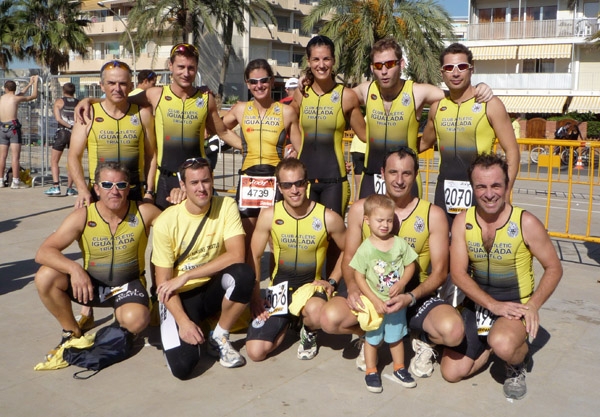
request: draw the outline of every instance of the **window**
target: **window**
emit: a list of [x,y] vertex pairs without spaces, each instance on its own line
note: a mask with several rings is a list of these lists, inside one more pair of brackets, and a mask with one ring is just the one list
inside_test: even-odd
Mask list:
[[288,65],[289,63],[289,52],[286,50],[275,50],[275,48],[272,52],[272,59],[276,60],[279,66],[280,65]]
[[290,30],[289,23],[289,18],[285,17],[276,16],[277,26],[279,31],[288,31]]
[[598,1],[589,2],[588,0],[588,2],[584,2],[583,11],[585,17],[588,18],[596,18],[599,16],[600,10],[600,6]]
[[554,59],[527,59],[523,61],[523,73],[554,73]]

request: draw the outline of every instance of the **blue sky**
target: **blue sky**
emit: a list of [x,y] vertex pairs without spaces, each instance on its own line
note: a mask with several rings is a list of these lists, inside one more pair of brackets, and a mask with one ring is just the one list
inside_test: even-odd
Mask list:
[[463,17],[468,15],[467,11],[468,7],[468,0],[436,0],[440,5],[444,6],[451,16],[463,16]]

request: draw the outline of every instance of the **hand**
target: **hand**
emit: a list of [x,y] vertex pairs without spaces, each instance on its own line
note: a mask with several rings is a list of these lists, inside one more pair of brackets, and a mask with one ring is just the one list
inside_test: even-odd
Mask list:
[[389,291],[389,294],[390,298],[394,297],[400,294],[404,293],[405,287],[406,286],[402,285],[399,281],[392,285],[392,286]]
[[185,191],[183,189],[179,188],[173,188],[170,193],[170,195],[165,199],[169,202],[175,205],[178,204],[187,199],[187,195]]
[[265,322],[269,317],[269,315],[266,309],[269,305],[267,300],[263,299],[259,296],[253,296],[250,302],[250,309],[253,318],[257,318]]
[[89,98],[85,98],[81,100],[76,106],[74,112],[75,122],[85,125],[89,121],[91,117],[91,104]]
[[200,327],[190,320],[189,319],[183,323],[177,323],[179,328],[179,335],[182,340],[187,343],[192,345],[196,345],[204,343],[205,339],[201,330]]
[[33,75],[30,79],[31,84],[33,84],[37,83],[37,82],[39,78],[39,76],[37,75]]
[[289,144],[285,146],[284,158],[297,158],[298,154],[296,150],[294,148],[292,144]]
[[82,207],[89,206],[92,202],[92,196],[90,192],[87,188],[84,189],[79,191],[79,193],[76,199],[74,208],[77,209]]
[[168,301],[171,296],[175,293],[177,289],[181,288],[187,281],[185,274],[183,274],[175,278],[170,279],[166,282],[164,282],[158,286],[157,291],[157,295],[160,302],[165,303]]
[[385,302],[382,300],[378,298],[377,298],[375,302],[373,302],[374,307],[378,314],[384,314],[388,313],[388,308]]
[[346,161],[345,164],[345,168],[347,173],[349,174],[352,170],[353,166],[353,163],[351,162]]
[[412,299],[407,293],[402,293],[392,297],[385,303],[387,307],[387,312],[388,314],[397,312],[409,306]]
[[510,320],[519,320],[524,317],[528,309],[526,305],[516,302],[496,302],[489,310],[494,314],[498,316],[504,317]]
[[536,338],[539,327],[539,317],[538,308],[532,304],[526,304],[528,310],[524,314],[525,323],[527,332],[532,340]]
[[490,101],[494,96],[492,89],[486,84],[484,83],[480,83],[475,86],[475,97],[477,102],[480,103],[486,103]]
[[78,264],[76,271],[69,274],[73,293],[73,297],[80,303],[85,304],[89,301],[93,300],[94,294],[93,287],[89,276],[85,270]]
[[356,286],[354,290],[352,290],[348,289],[348,294],[346,300],[347,304],[351,310],[358,311],[365,308],[364,304],[360,298],[361,293],[357,286]]

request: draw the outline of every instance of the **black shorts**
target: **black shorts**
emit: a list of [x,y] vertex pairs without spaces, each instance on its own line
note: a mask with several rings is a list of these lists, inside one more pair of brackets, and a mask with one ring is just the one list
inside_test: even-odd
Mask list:
[[65,148],[69,147],[70,143],[71,133],[71,129],[63,128],[59,128],[56,132],[53,145],[52,144],[52,149],[61,152],[63,152]]
[[79,304],[92,307],[112,307],[116,309],[122,305],[129,303],[135,303],[149,306],[149,297],[146,289],[140,279],[132,281],[121,286],[108,286],[104,283],[90,276],[93,288],[94,298],[86,303],[82,303],[76,300],[73,295],[73,289],[71,285],[70,276],[69,278],[67,292],[71,300]]
[[437,297],[432,297],[428,298],[423,298],[417,301],[417,302],[414,306],[407,309],[407,319],[408,325],[411,330],[424,331],[423,326],[424,321],[426,317],[432,309],[440,305],[451,305],[447,302]]
[[353,171],[355,175],[360,175],[362,174],[364,169],[365,153],[359,152],[351,152],[352,161],[353,165]]
[[318,180],[310,180],[310,190],[309,195],[310,199],[321,204],[337,213],[344,218],[345,212],[349,203],[350,191],[350,186],[347,180],[347,176],[342,179],[338,179],[339,182],[318,182]]
[[271,316],[265,321],[254,319],[248,327],[246,341],[254,340],[259,340],[271,342],[274,342],[281,333],[286,331],[288,327],[294,327],[299,321],[298,317],[289,314],[287,315],[281,315]]

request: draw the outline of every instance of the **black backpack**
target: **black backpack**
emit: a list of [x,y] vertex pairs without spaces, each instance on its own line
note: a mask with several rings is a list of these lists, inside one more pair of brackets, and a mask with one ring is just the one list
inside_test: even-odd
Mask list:
[[[73,347],[65,349],[63,355],[64,360],[71,365],[75,365],[86,369],[73,374],[74,379],[87,379],[93,376],[103,369],[115,363],[117,363],[129,357],[133,343],[132,344],[133,335],[124,328],[112,326],[101,328],[96,334],[94,343],[90,348],[84,349],[80,349]],[[89,371],[95,371],[89,375],[85,376],[79,375]]]

